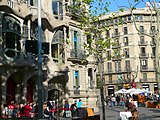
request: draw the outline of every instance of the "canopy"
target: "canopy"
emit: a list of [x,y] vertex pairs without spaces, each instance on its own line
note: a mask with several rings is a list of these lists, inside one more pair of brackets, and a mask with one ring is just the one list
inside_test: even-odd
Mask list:
[[148,93],[152,93],[152,92],[144,89],[140,89],[132,88],[128,90],[127,89],[127,93],[132,94],[130,95],[137,94]]
[[153,92],[143,89],[134,88],[128,89],[129,90],[122,88],[124,89],[121,89],[115,92],[115,94],[131,94],[129,95],[138,94],[147,93],[151,93]]
[[115,92],[115,94],[120,94],[127,93],[128,90],[127,90],[123,88],[124,89],[121,89]]

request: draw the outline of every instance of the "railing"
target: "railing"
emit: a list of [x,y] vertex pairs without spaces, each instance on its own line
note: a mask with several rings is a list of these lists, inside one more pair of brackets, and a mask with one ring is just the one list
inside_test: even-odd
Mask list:
[[143,41],[138,41],[138,45],[141,46],[147,46],[148,42],[149,41],[145,41],[141,42]]
[[149,54],[147,53],[148,54],[144,53],[140,53],[139,56],[141,58],[145,58],[149,57]]
[[154,72],[156,70],[155,67],[146,67],[148,66],[145,67],[141,66],[140,69],[140,71],[153,71]]
[[71,52],[70,57],[73,58],[82,59],[86,59],[87,57],[85,53],[86,53],[86,51],[79,49],[72,49]]
[[15,5],[14,0],[8,0],[8,5],[12,8],[14,8]]
[[119,37],[120,36],[120,32],[116,32],[118,33],[112,33],[112,37]]

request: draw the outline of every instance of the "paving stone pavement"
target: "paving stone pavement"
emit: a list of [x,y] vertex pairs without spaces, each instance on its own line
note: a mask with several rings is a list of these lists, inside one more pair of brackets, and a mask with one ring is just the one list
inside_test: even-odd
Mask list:
[[[139,107],[137,108],[140,113],[140,120],[160,120],[160,108],[149,108],[143,107]],[[105,111],[106,120],[120,120],[120,116],[119,113],[124,110],[121,106],[115,106],[113,107],[106,107]],[[101,115],[101,120],[102,120],[102,113]]]

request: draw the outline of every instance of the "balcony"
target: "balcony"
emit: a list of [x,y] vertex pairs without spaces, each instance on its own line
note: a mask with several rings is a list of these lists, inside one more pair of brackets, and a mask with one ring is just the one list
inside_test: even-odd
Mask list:
[[143,31],[138,31],[139,36],[140,34],[144,34],[147,33],[147,30],[141,30]]
[[150,40],[150,45],[153,46],[157,45],[156,44],[156,43],[153,39],[151,42]]
[[116,32],[118,33],[112,33],[112,37],[119,37],[120,36],[120,32]]
[[113,44],[112,49],[116,49],[121,47],[121,45],[122,44],[118,43],[114,45]]
[[149,56],[148,52],[147,54],[145,53],[140,53],[139,56],[141,58],[148,58]]
[[113,56],[112,61],[121,61],[122,57],[119,55],[117,56]]
[[141,46],[147,46],[148,45],[148,41],[138,41],[138,45]]
[[155,67],[142,66],[140,68],[141,73],[142,72],[155,72],[156,68],[155,70]]
[[87,60],[85,59],[87,58],[86,51],[79,49],[72,49],[70,53],[70,58],[69,56],[68,61],[73,61],[71,62],[76,63],[87,64]]
[[155,58],[155,54],[151,53],[151,57],[152,59]]
[[156,30],[151,30],[149,31],[150,35],[155,35],[156,34]]

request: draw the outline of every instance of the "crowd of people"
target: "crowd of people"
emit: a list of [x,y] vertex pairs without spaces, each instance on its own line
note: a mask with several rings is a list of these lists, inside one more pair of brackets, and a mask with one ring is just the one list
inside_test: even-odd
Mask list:
[[2,118],[10,118],[25,117],[31,117],[36,116],[36,114],[38,110],[37,104],[35,103],[24,103],[18,104],[13,101],[11,101],[11,103],[7,105],[8,104],[4,104],[4,106],[1,114]]
[[131,119],[134,120],[138,120],[140,117],[140,113],[137,109],[138,106],[145,106],[146,102],[146,101],[150,100],[153,101],[157,101],[158,104],[159,100],[159,96],[151,94],[132,94],[134,95],[126,94],[119,94],[115,95],[113,94],[109,96],[106,96],[105,102],[106,100],[106,106],[111,107],[117,106],[121,106],[123,110],[123,111],[127,112],[131,112],[132,116]]

